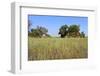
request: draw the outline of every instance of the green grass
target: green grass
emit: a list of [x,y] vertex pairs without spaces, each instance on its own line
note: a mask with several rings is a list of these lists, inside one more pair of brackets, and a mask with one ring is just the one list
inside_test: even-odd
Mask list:
[[28,40],[28,60],[44,60],[59,59],[71,59],[75,58],[73,59],[80,58],[87,58],[88,56],[88,42],[87,40],[89,39],[85,38],[35,38],[29,37]]

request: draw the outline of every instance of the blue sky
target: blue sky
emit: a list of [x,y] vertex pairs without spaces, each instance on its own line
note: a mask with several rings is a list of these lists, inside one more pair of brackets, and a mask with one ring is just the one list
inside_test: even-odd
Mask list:
[[87,37],[88,33],[88,17],[84,17],[74,16],[50,16],[36,15],[29,15],[28,17],[28,21],[29,19],[32,24],[31,28],[36,28],[37,26],[41,26],[47,28],[48,30],[48,34],[52,35],[53,36],[58,36],[59,29],[62,25],[67,24],[69,26],[73,24],[81,25],[80,26],[80,31],[84,31]]

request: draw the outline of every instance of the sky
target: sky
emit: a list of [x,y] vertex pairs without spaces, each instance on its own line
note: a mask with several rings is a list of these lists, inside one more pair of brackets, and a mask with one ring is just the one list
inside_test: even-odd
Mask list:
[[73,24],[81,25],[80,26],[80,32],[84,31],[83,32],[87,35],[85,36],[88,36],[88,17],[73,16],[50,16],[36,15],[28,15],[28,19],[31,23],[31,25],[32,23],[31,28],[36,28],[37,26],[41,26],[47,28],[48,30],[48,34],[50,34],[52,36],[58,36],[59,29],[62,25],[67,24],[69,26]]

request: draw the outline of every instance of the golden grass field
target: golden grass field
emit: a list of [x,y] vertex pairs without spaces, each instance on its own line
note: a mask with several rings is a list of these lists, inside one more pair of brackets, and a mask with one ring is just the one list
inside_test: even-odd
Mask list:
[[61,59],[70,59],[83,58],[87,58],[88,56],[88,39],[86,38],[37,38],[29,37],[28,40],[28,58],[29,62],[31,60],[46,60]]

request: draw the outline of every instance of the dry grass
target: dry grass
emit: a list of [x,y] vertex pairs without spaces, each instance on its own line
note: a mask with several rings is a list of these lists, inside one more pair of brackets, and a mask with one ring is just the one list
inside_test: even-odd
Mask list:
[[44,60],[59,59],[71,59],[75,58],[73,59],[78,58],[87,58],[88,56],[88,47],[87,38],[33,38],[29,37],[28,40],[28,60]]

